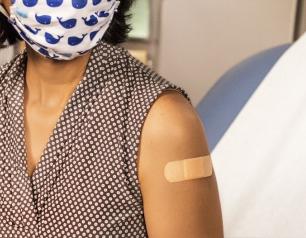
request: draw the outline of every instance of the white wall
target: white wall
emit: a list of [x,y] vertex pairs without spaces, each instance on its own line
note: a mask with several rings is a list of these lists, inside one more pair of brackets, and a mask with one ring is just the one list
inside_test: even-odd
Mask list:
[[296,0],[205,0],[165,0],[161,2],[161,18],[158,61],[156,70],[166,78],[184,87],[189,93],[194,104],[197,104],[221,75],[232,66],[247,57],[266,48],[293,41],[294,26],[296,7]]
[[0,65],[4,64],[10,60],[12,59],[15,54],[15,50],[14,46],[10,46],[6,48],[0,50]]

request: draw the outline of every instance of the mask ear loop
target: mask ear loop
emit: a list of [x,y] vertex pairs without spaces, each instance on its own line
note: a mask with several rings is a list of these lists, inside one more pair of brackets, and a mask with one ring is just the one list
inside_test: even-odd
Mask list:
[[8,18],[9,18],[9,15],[7,11],[1,3],[0,5],[0,11],[2,14]]

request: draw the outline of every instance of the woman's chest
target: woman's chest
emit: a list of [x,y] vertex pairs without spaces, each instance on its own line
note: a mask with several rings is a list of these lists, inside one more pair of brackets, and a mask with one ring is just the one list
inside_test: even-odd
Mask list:
[[38,107],[34,107],[29,105],[25,102],[24,119],[24,129],[26,153],[27,167],[27,171],[30,177],[33,173],[37,165],[41,159],[43,153],[48,143],[50,136],[51,136],[57,122],[62,109],[59,108],[55,109],[50,109]]

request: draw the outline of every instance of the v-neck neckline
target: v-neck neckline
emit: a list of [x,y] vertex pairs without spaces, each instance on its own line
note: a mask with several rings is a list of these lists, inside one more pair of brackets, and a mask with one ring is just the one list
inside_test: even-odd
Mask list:
[[[71,149],[76,146],[79,135],[87,124],[86,121],[90,115],[92,109],[95,105],[102,94],[108,89],[107,84],[112,82],[114,76],[104,69],[106,64],[112,65],[114,59],[111,55],[111,51],[117,49],[105,42],[100,41],[98,45],[92,48],[83,77],[79,82],[68,100],[56,123],[40,158],[33,171],[32,176],[29,175],[27,165],[24,116],[24,101],[26,62],[26,49],[12,61],[12,67],[9,68],[5,78],[6,82],[3,102],[6,110],[5,121],[11,124],[6,126],[5,135],[6,150],[4,155],[7,168],[7,172],[10,180],[7,184],[3,185],[10,195],[4,198],[9,207],[14,208],[8,211],[10,219],[14,220],[18,225],[25,226],[29,218],[35,220],[42,211],[43,207],[46,205],[54,186],[61,181],[62,172],[71,162]],[[21,216],[17,210],[22,213],[28,212],[28,216]],[[13,197],[24,197],[27,199],[13,199]]]
[[41,155],[33,170],[32,175],[28,174],[28,161],[26,144],[25,131],[25,94],[26,76],[25,78],[26,73],[27,63],[28,57],[26,49],[22,52],[23,58],[22,65],[23,63],[22,71],[20,74],[19,82],[17,82],[21,84],[21,91],[22,95],[23,96],[19,97],[21,101],[19,105],[20,105],[20,112],[22,125],[22,147],[24,152],[23,161],[23,168],[26,174],[26,177],[32,182],[38,171],[44,162],[46,154],[50,149],[51,144],[51,140],[57,135],[57,131],[61,122],[64,120],[64,116],[74,100],[77,94],[85,83],[88,75],[88,69],[91,63],[94,53],[95,47],[90,53],[82,78],[79,82],[78,82],[60,114],[56,121],[56,122],[49,136],[46,144],[45,144]]

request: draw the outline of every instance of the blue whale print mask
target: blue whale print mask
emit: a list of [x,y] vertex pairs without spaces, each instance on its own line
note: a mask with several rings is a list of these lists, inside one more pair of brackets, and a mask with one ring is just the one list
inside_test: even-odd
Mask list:
[[103,36],[108,28],[115,13],[120,3],[118,0],[11,0],[9,21],[17,31],[22,38],[37,52],[45,57],[60,60],[70,60],[85,53],[97,45],[99,41]]

